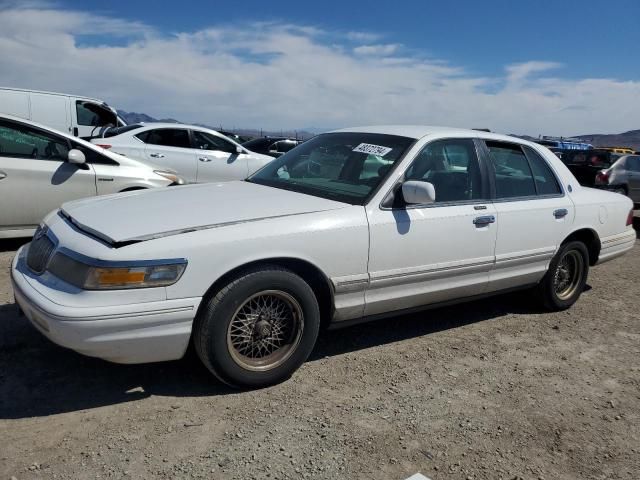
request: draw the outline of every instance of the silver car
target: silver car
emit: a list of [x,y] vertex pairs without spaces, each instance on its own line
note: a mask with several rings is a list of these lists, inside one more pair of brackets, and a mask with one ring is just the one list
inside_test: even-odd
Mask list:
[[0,210],[0,238],[31,236],[45,215],[67,201],[104,194],[166,186],[183,182],[174,171],[154,166],[109,152],[80,139],[33,122],[7,115],[0,115],[0,196],[2,203]]
[[640,203],[640,155],[626,155],[621,157],[613,164],[608,169],[602,170],[596,175],[595,184],[598,186],[606,186],[610,189],[617,192],[629,196],[636,204]]

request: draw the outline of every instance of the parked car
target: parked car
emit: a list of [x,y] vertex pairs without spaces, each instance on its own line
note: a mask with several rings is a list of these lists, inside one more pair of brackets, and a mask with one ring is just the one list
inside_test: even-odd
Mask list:
[[0,238],[31,236],[46,214],[65,202],[86,197],[133,190],[160,187],[183,182],[173,171],[153,166],[112,153],[75,137],[20,118],[0,114],[0,196],[2,203],[0,210]]
[[595,179],[595,186],[604,186],[619,193],[629,196],[633,202],[640,204],[640,155],[626,155],[621,157],[614,163],[609,168],[599,171]]
[[11,276],[18,305],[39,331],[56,343],[96,357],[123,363],[151,362],[181,358],[191,340],[201,360],[214,375],[230,385],[257,387],[285,380],[304,362],[314,347],[321,323],[336,327],[452,302],[468,300],[517,288],[532,289],[545,307],[557,311],[570,307],[582,293],[590,266],[608,261],[632,249],[636,240],[630,199],[611,192],[581,187],[564,165],[547,148],[508,136],[448,128],[395,126],[346,129],[314,137],[244,181],[199,185],[68,203],[45,219],[32,243],[21,248],[13,261]]
[[591,187],[596,186],[596,175],[603,169],[610,167],[621,155],[606,150],[596,149],[589,149],[587,150],[564,150],[559,157],[573,174],[581,185]]
[[121,126],[127,123],[117,116],[117,112],[104,101],[97,99],[65,94],[22,89],[0,87],[0,114],[10,115],[33,121],[62,132],[69,133],[77,137],[91,136],[103,128],[109,126]]
[[303,142],[299,140],[287,137],[272,137],[268,136],[254,139],[251,140],[242,144],[243,146],[252,151],[275,157],[279,157]]
[[152,162],[176,170],[187,182],[194,183],[225,181],[243,179],[271,161],[272,157],[253,152],[215,131],[202,127],[171,123],[141,123],[105,130],[99,138],[92,138],[91,142],[119,154]]

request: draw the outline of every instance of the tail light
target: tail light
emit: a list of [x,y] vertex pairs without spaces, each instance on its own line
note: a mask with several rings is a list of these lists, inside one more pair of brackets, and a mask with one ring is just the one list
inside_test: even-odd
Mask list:
[[596,174],[596,182],[603,184],[608,184],[610,175],[609,172],[605,171],[601,171]]
[[109,149],[113,146],[109,144],[96,144],[96,145],[105,149]]
[[627,218],[626,226],[628,226],[633,225],[633,220],[634,216],[633,209],[631,209]]

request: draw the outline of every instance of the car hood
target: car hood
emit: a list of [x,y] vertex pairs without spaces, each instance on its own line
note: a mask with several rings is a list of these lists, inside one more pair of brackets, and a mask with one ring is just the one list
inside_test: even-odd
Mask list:
[[227,182],[192,185],[142,191],[137,191],[80,200],[63,204],[60,214],[78,228],[111,244],[138,242],[193,231],[273,218],[344,208],[347,204],[303,194],[246,182]]

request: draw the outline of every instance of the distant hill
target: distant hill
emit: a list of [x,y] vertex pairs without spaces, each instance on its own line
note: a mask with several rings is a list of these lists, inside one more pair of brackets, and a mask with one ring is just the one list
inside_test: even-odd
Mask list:
[[[320,133],[320,129],[313,129],[313,131],[309,131],[305,129],[301,130],[291,130],[269,131],[258,129],[235,128],[233,129],[213,126],[199,123],[194,123],[196,125],[218,131],[224,131],[234,133],[241,136],[246,137],[273,136],[281,136],[292,137],[302,139],[307,139],[314,136],[318,133]],[[130,124],[146,122],[147,123],[161,122],[172,123],[190,123],[188,122],[182,122],[173,118],[157,119],[144,113],[133,112],[129,112],[122,110],[117,110],[118,114],[126,123]]]
[[640,151],[640,130],[632,130],[630,131],[618,134],[594,134],[580,135],[579,137],[587,141],[595,146],[599,146],[603,147],[608,146],[618,146],[634,148],[636,151]]
[[155,122],[180,123],[179,121],[171,118],[165,119],[156,119],[144,113],[131,112],[127,112],[123,110],[117,110],[118,115],[127,123],[130,124],[146,122],[150,123]]

